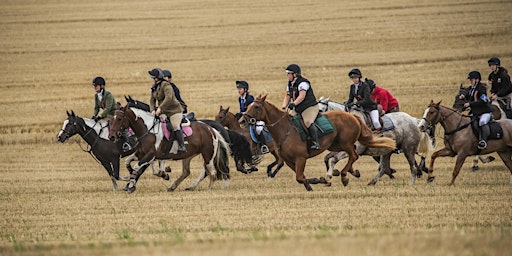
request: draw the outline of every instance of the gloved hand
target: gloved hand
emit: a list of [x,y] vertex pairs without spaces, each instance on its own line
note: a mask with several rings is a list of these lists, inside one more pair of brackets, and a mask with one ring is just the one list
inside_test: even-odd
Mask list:
[[351,102],[347,102],[346,104],[346,108],[349,109],[351,109],[353,107],[353,103]]
[[292,101],[291,103],[289,103],[288,107],[291,111],[292,110],[295,108],[295,105]]

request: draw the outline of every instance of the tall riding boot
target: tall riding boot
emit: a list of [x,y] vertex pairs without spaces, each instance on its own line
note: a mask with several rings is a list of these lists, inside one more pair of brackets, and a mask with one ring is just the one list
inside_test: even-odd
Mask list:
[[266,136],[265,132],[263,131],[262,130],[259,136],[260,141],[261,145],[261,153],[264,154],[269,153],[269,149],[267,145]]
[[308,129],[309,133],[311,138],[312,144],[310,148],[313,149],[317,150],[320,149],[320,144],[318,142],[318,136],[316,128],[314,124],[312,124]]
[[478,144],[478,149],[485,149],[487,146],[487,138],[489,137],[490,133],[490,129],[489,124],[486,124],[480,127],[480,140]]
[[178,152],[183,152],[181,153],[187,152],[186,145],[185,147],[184,139],[183,135],[182,130],[176,130],[178,131],[174,131],[174,133],[179,145],[178,146]]

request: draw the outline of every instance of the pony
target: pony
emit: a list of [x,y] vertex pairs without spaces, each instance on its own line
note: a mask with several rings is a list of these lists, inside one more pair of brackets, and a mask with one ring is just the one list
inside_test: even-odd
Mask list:
[[259,96],[249,105],[247,110],[243,115],[239,122],[244,127],[254,123],[258,120],[263,120],[276,143],[280,156],[285,162],[295,173],[297,182],[304,185],[307,191],[313,190],[310,184],[322,183],[330,186],[330,182],[323,178],[313,178],[307,179],[304,173],[307,159],[318,155],[326,150],[335,151],[346,151],[350,158],[340,174],[342,183],[346,187],[349,182],[347,172],[353,173],[352,165],[359,158],[354,148],[354,144],[357,140],[362,144],[368,147],[391,149],[395,148],[395,141],[389,138],[375,136],[361,118],[352,114],[341,111],[331,111],[323,114],[334,128],[332,132],[324,134],[319,134],[319,141],[322,147],[318,150],[310,151],[307,141],[302,141],[300,132],[287,112],[283,112],[271,103],[266,101],[266,96]]
[[[469,88],[465,87],[461,84],[459,90],[458,94],[455,97],[454,103],[453,103],[452,107],[458,111],[463,113],[466,109],[467,108],[463,106],[466,103],[470,101],[466,98],[460,99],[459,95],[467,95]],[[492,156],[488,156],[486,157],[478,155],[473,158],[471,170],[474,171],[480,170],[479,169],[478,163],[479,159],[482,163],[488,163],[493,161],[496,159]],[[502,116],[506,118],[506,116],[503,110],[496,105],[490,105],[493,109],[492,116],[494,120],[499,120]]]
[[102,132],[108,124],[104,121],[95,122],[94,120],[77,116],[73,111],[69,112],[67,110],[67,119],[64,120],[62,128],[57,136],[57,140],[62,143],[78,133],[82,138],[90,147],[90,149],[86,151],[104,167],[112,181],[115,192],[118,190],[117,180],[128,181],[129,177],[119,177],[120,162],[120,158],[130,155],[130,156],[127,160],[127,166],[131,166],[129,164],[135,157],[133,156],[134,150],[125,153],[117,144],[108,140],[108,132]]
[[[223,125],[213,120],[203,119],[198,120],[203,122],[217,130],[221,134],[225,141],[229,144],[232,156],[235,162],[237,170],[242,173],[247,174],[258,170],[255,166],[263,159],[259,156],[253,156],[251,151],[250,144],[246,137],[240,134],[233,132],[229,132],[229,130],[225,129]],[[128,106],[150,112],[150,108],[148,104],[134,99],[130,96],[124,96]],[[190,121],[197,121],[193,113],[186,116]],[[251,166],[247,169],[245,167],[245,165]],[[166,168],[166,172],[170,172],[170,170]]]
[[[387,174],[391,179],[395,177],[391,174],[395,171],[390,166],[390,158],[393,153],[402,152],[409,163],[411,174],[410,185],[414,184],[415,178],[421,176],[420,166],[416,163],[415,156],[417,152],[427,155],[433,151],[433,145],[428,133],[420,132],[418,126],[419,120],[404,112],[387,113],[386,116],[393,122],[394,128],[386,131],[382,131],[381,135],[395,140],[397,148],[392,150],[368,148],[356,142],[356,152],[361,155],[380,156],[379,161],[379,173],[370,181],[368,185],[375,185],[378,180],[383,174]],[[322,112],[333,110],[341,110],[354,113],[359,116],[363,116],[362,111],[347,108],[345,104],[333,101],[328,98],[321,97],[318,102],[321,113]],[[332,175],[335,164],[340,160],[347,157],[347,152],[331,152],[323,158],[328,172],[328,177]],[[329,165],[329,158],[333,159]],[[422,163],[424,163],[424,158],[422,155]]]
[[[228,128],[228,130],[232,130],[244,135],[251,144],[251,151],[255,152],[254,156],[260,157],[259,150],[257,150],[257,143],[252,140],[250,132],[249,127],[244,128],[240,126],[238,121],[233,113],[229,111],[230,107],[224,109],[221,104],[218,114],[215,117],[215,121],[219,123]],[[270,153],[274,156],[274,161],[267,166],[267,177],[274,178],[279,171],[284,165],[284,161],[280,158],[275,141],[273,140],[271,141],[267,141],[267,145]],[[254,165],[250,167],[252,169],[256,167]],[[275,166],[276,168],[272,170]]]
[[174,152],[174,145],[169,155],[162,151],[166,148],[166,143],[172,143],[168,139],[164,139],[164,133],[162,125],[159,120],[147,112],[136,108],[129,108],[127,104],[126,106],[116,110],[109,133],[110,140],[116,141],[121,135],[123,131],[129,127],[133,130],[139,142],[135,154],[139,160],[130,176],[130,180],[127,186],[128,193],[133,193],[136,189],[136,183],[145,170],[149,165],[153,165],[153,174],[159,176],[164,170],[157,171],[154,166],[154,160],[158,159],[162,160],[167,159],[178,160],[182,160],[182,175],[166,190],[170,192],[174,191],[184,179],[190,175],[190,163],[193,158],[200,154],[204,160],[203,169],[195,183],[185,190],[191,190],[195,189],[208,173],[210,180],[209,189],[211,189],[215,180],[220,179],[224,180],[223,188],[227,187],[229,179],[229,162],[227,156],[230,153],[229,146],[218,131],[207,125],[201,122],[191,122],[190,124],[193,134],[186,137],[186,143],[187,152]]
[[433,182],[435,178],[433,175],[435,159],[438,157],[443,157],[448,156],[452,157],[457,156],[451,179],[450,185],[454,185],[455,180],[465,160],[468,156],[492,153],[496,151],[504,163],[511,173],[510,182],[512,185],[512,120],[508,119],[497,120],[503,131],[501,139],[493,140],[489,140],[486,149],[479,150],[477,147],[478,139],[472,131],[471,122],[471,117],[462,114],[454,109],[441,105],[441,101],[436,103],[432,100],[424,112],[423,117],[419,125],[420,129],[425,130],[439,123],[445,129],[444,138],[445,147],[437,151],[432,154],[428,172],[428,182]]

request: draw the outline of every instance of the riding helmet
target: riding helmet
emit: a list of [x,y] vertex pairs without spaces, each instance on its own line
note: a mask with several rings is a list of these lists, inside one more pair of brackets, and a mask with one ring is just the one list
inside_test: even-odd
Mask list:
[[370,89],[370,91],[373,91],[375,89],[376,85],[374,81],[370,79],[365,79],[365,83],[368,84],[368,85]]
[[162,80],[164,76],[162,70],[159,68],[155,68],[153,69],[149,71],[148,70],[148,74],[149,74],[151,78],[156,78],[160,80]]
[[488,60],[488,64],[489,66],[494,65],[500,66],[500,59],[497,57],[493,57]]
[[172,74],[170,70],[162,70],[163,76],[164,77],[172,78]]
[[236,88],[245,88],[246,91],[249,90],[249,85],[246,81],[240,80],[242,81],[236,81]]
[[286,73],[297,74],[301,74],[301,67],[300,69],[299,65],[295,64],[290,64],[286,69]]
[[102,87],[104,87],[106,85],[105,81],[103,77],[95,77],[92,81],[92,85],[94,86],[98,85]]
[[348,76],[351,78],[357,77],[360,78],[362,78],[362,74],[360,70],[356,68],[352,69],[348,74]]
[[467,79],[476,79],[481,80],[481,76],[480,72],[476,71],[473,71],[469,72]]

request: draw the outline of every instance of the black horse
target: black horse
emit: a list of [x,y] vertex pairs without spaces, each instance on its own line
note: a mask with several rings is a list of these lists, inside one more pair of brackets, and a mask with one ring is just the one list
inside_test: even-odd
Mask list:
[[[61,130],[57,136],[58,141],[62,143],[74,135],[79,134],[90,147],[90,148],[87,152],[91,154],[106,170],[112,181],[115,192],[118,188],[116,180],[128,181],[129,177],[119,177],[120,162],[120,158],[133,154],[134,150],[126,152],[123,151],[118,144],[106,139],[108,136],[107,132],[104,132],[105,138],[100,137],[97,131],[86,123],[86,121],[99,127],[98,123],[93,121],[92,119],[87,119],[76,116],[73,110],[71,113],[67,112],[68,117],[64,122]],[[131,167],[127,159],[127,166]],[[133,160],[134,156],[129,158]]]

